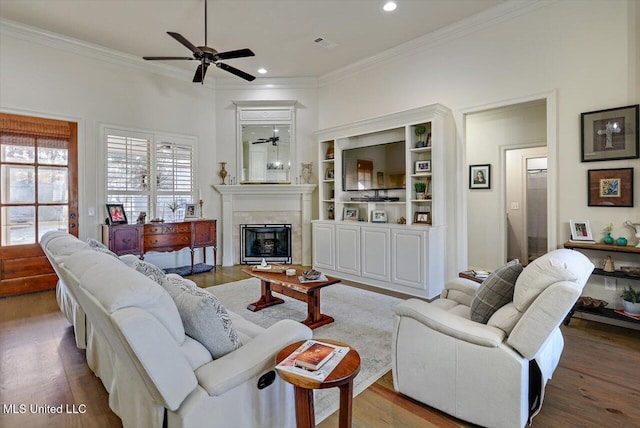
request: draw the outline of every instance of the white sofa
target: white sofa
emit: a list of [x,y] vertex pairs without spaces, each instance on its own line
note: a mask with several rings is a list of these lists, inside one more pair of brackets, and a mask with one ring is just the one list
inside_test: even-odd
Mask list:
[[512,301],[496,311],[486,325],[470,320],[471,301],[480,284],[459,278],[447,284],[440,298],[429,303],[414,298],[397,305],[393,338],[392,364],[394,387],[398,392],[461,419],[486,427],[522,428],[539,410],[543,400],[544,388],[558,364],[564,344],[559,325],[575,303],[594,267],[586,257],[578,252],[563,249],[553,251],[537,259],[527,266],[517,278]]
[[178,310],[169,294],[163,288],[116,257],[91,249],[89,245],[66,233],[50,232],[42,236],[41,245],[59,277],[57,297],[61,310],[73,325],[78,347],[86,348],[87,363],[102,382],[109,393],[109,406],[122,420],[124,427],[140,427],[161,428],[164,422],[168,427],[295,427],[295,411],[293,387],[283,381],[273,373],[275,356],[280,349],[293,342],[311,338],[312,332],[308,327],[291,320],[280,321],[266,330],[229,311],[233,326],[241,340],[243,346],[215,360],[203,345],[186,335]]

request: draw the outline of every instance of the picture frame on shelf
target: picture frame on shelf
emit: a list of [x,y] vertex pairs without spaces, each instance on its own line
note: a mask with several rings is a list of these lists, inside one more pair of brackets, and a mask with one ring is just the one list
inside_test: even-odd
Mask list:
[[126,224],[128,223],[126,214],[124,208],[123,204],[106,204],[106,207],[110,224],[114,225],[121,224]]
[[429,160],[418,160],[416,161],[415,162],[415,168],[414,173],[417,174],[426,173],[431,172],[431,161]]
[[414,220],[413,223],[416,224],[427,224],[431,225],[432,221],[431,216],[431,212],[415,212],[414,216]]
[[197,204],[193,204],[189,203],[185,205],[185,214],[184,218],[187,219],[191,219],[198,218],[197,210]]
[[357,208],[351,208],[345,207],[344,209],[343,216],[343,220],[350,221],[358,221],[359,215],[359,209]]
[[593,237],[590,226],[590,222],[587,220],[570,220],[571,241],[581,241],[594,242]]
[[476,165],[469,165],[469,189],[490,189],[490,174],[491,164],[480,164]]
[[628,106],[581,113],[581,162],[613,160],[640,158],[640,138],[638,130],[639,116],[639,104]]
[[335,172],[334,168],[327,168],[325,171],[325,180],[333,180],[335,177]]
[[387,218],[386,211],[382,210],[374,210],[373,212],[372,210],[372,215],[371,222],[374,223],[387,223]]
[[617,169],[600,169],[588,170],[588,206],[615,207],[634,207],[633,168],[619,168]]

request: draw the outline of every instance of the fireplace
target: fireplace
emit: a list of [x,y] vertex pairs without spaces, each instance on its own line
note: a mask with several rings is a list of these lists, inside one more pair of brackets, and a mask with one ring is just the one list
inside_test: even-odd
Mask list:
[[258,264],[264,259],[268,262],[276,262],[288,264],[292,263],[292,224],[240,224],[240,241],[241,245],[240,260],[240,264]]

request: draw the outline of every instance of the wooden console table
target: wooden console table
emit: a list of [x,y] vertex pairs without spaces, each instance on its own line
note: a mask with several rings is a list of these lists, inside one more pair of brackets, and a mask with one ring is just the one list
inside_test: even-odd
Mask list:
[[[213,263],[215,269],[216,255],[216,226],[217,220],[200,219],[189,221],[170,223],[158,223],[111,225],[103,225],[103,242],[108,245],[109,249],[118,255],[129,254],[138,254],[142,260],[145,254],[152,251],[161,252],[177,251],[188,247],[191,252],[191,273],[193,273],[194,259],[194,249],[199,248],[213,247],[214,258]],[[206,263],[206,251],[203,251],[203,262]]]

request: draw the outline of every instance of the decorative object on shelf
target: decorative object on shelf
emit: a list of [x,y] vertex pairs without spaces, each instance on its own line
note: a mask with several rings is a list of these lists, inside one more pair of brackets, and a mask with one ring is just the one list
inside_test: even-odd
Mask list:
[[429,132],[427,138],[426,143],[426,147],[431,147],[432,145],[432,134],[430,133]]
[[624,237],[618,237],[616,240],[616,245],[621,246],[626,246],[628,242],[628,240]]
[[480,165],[469,165],[469,189],[490,189],[490,164],[484,164]]
[[168,203],[167,206],[170,210],[172,213],[172,217],[171,221],[175,221],[177,220],[175,214],[176,210],[179,208],[179,204],[176,202],[171,202],[173,203]]
[[312,164],[311,162],[309,163],[302,163],[301,165],[302,167],[301,174],[305,184],[309,184],[311,183],[312,171]]
[[635,236],[638,240],[636,247],[640,248],[640,222],[636,223],[632,223],[632,222],[627,220],[622,224],[634,230]]
[[415,146],[417,148],[421,148],[426,146],[426,142],[424,141],[422,137],[426,132],[426,126],[422,125],[417,125],[415,128],[414,132],[418,139],[418,140]]
[[385,223],[387,222],[387,218],[386,211],[382,210],[376,210],[372,211],[372,220],[371,218],[372,223]]
[[328,160],[333,160],[335,155],[334,154],[334,145],[332,144],[330,144],[327,149],[326,152],[325,159]]
[[185,207],[185,214],[184,218],[187,219],[191,219],[196,218],[198,217],[197,210],[197,205],[195,204],[186,204]]
[[128,223],[126,215],[123,204],[106,204],[106,206],[109,218],[110,224],[126,224]]
[[429,160],[419,160],[415,162],[415,169],[414,173],[417,174],[429,172],[431,172],[431,161]]
[[136,224],[144,224],[146,221],[146,212],[142,211],[141,211],[136,221]]
[[620,296],[623,300],[623,304],[624,312],[631,315],[640,315],[640,291],[635,290],[631,286],[627,286],[627,287]]
[[401,217],[397,220],[397,224],[406,224],[406,218],[403,216]]
[[640,266],[621,266],[620,269],[623,273],[629,276],[638,277],[640,277]]
[[430,200],[432,199],[432,196],[429,190],[430,189],[431,177],[427,177],[426,180],[425,195],[425,199]]
[[612,245],[614,243],[614,239],[611,235],[612,229],[613,229],[613,225],[614,224],[610,223],[604,229],[606,233],[605,237],[603,239],[603,243],[608,245]]
[[594,242],[591,230],[589,220],[570,220],[571,240],[576,241],[583,241]]
[[358,208],[344,208],[343,218],[344,220],[353,221],[357,221],[359,218],[359,212]]
[[331,204],[328,208],[327,213],[327,218],[330,220],[334,220],[335,218],[334,206],[332,205]]
[[225,168],[226,164],[226,162],[220,162],[221,168],[221,169],[219,172],[219,176],[220,176],[222,180],[221,185],[226,185],[225,181],[225,177],[226,179],[228,173],[227,172]]
[[416,194],[416,199],[422,200],[425,199],[425,194],[426,184],[422,182],[416,182],[415,184],[414,182],[414,187]]
[[203,200],[201,199],[200,198],[198,203],[199,205],[199,218],[204,218],[203,211]]
[[604,262],[603,267],[603,271],[611,273],[615,272],[615,268],[614,263],[611,257],[612,256],[607,256]]
[[588,206],[621,207],[633,207],[633,168],[620,168],[618,169],[606,169],[588,170]]
[[418,224],[431,224],[431,213],[429,212],[416,212],[414,216],[414,220],[413,223]]
[[584,308],[593,309],[603,308],[607,306],[608,302],[603,300],[597,299],[587,296],[582,296],[577,300],[578,305]]
[[639,104],[624,107],[581,113],[581,162],[640,158],[640,142],[638,130],[639,112]]
[[325,172],[325,180],[333,180],[335,176],[334,172],[334,168],[327,168]]

